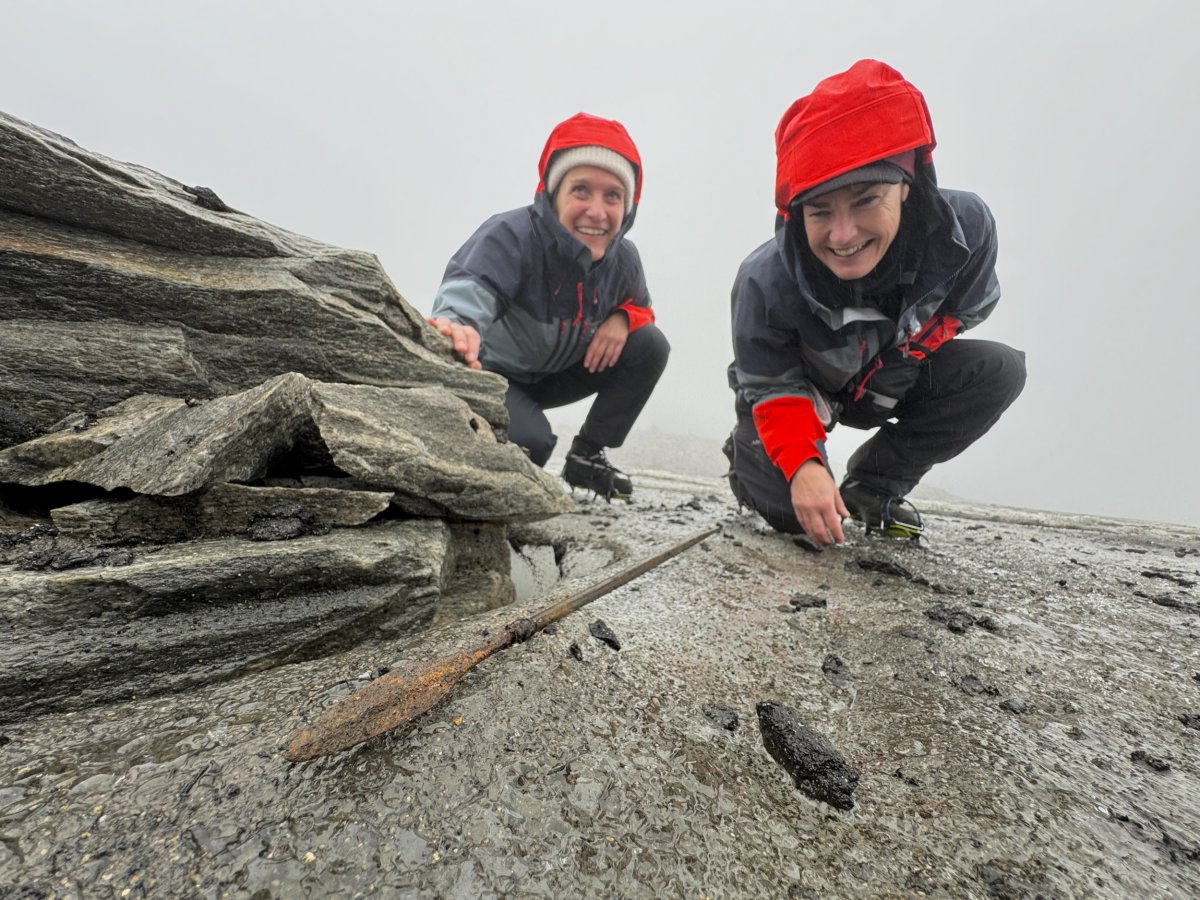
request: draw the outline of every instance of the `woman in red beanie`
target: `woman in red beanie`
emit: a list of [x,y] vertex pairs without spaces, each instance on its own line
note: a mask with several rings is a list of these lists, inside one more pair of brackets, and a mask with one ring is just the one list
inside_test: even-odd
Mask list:
[[562,475],[568,483],[611,497],[629,497],[632,481],[608,462],[604,448],[621,446],[665,369],[670,346],[656,325],[638,251],[624,236],[633,224],[642,188],[642,163],[636,147],[620,122],[579,113],[553,128],[538,163],[539,182],[533,205],[490,217],[450,259],[429,321],[448,337],[467,365],[496,372],[508,378],[509,438],[525,449],[536,464],[545,465],[557,441],[543,410],[596,397],[566,459]]
[[[950,339],[987,318],[998,300],[996,224],[987,206],[975,194],[938,188],[931,160],[936,141],[923,95],[888,64],[862,59],[846,71],[825,79],[786,111],[777,128],[776,235],[742,262],[731,295],[735,359],[729,370],[738,423],[726,444],[735,496],[757,510],[777,531],[803,533],[820,546],[844,542],[843,519],[850,516],[895,537],[919,537],[920,516],[904,498],[932,466],[956,456],[988,430],[1022,391],[1025,379],[1024,353],[991,341]],[[851,456],[841,488],[835,484],[825,451],[826,434],[837,423],[878,431]]]

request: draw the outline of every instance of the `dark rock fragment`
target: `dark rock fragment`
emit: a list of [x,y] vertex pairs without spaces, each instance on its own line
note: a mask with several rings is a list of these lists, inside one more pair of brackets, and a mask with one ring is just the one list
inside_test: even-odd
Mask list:
[[731,732],[738,730],[739,718],[737,712],[731,708],[722,704],[705,704],[702,708],[703,715],[714,727]]
[[789,885],[787,893],[787,900],[820,900],[821,895],[798,882]]
[[797,535],[793,537],[793,544],[800,549],[809,553],[819,554],[823,552],[823,548],[814,543],[805,535]]
[[1017,715],[1022,715],[1031,712],[1032,708],[1023,700],[1016,698],[1010,698],[1000,703],[1000,708]]
[[593,637],[617,651],[621,650],[621,644],[617,636],[605,622],[601,619],[597,619],[588,625],[589,632]]
[[1200,730],[1200,713],[1193,713],[1179,716],[1179,720],[1185,727]]
[[827,738],[804,725],[796,711],[778,702],[764,700],[755,706],[765,747],[770,755],[791,775],[797,787],[811,798],[825,802],[838,809],[848,810],[854,807],[853,794],[860,777],[859,772],[851,766]]
[[963,634],[978,623],[973,615],[962,608],[939,603],[925,611],[925,615],[931,620],[945,624],[950,631]]
[[796,593],[788,601],[789,605],[795,610],[815,608],[827,608],[827,603],[826,599],[812,594],[800,593]]
[[1156,568],[1152,568],[1141,572],[1142,577],[1165,580],[1183,587],[1187,588],[1196,587],[1197,581],[1182,576],[1164,569]]
[[835,654],[828,654],[822,662],[822,672],[830,682],[840,687],[846,687],[854,678],[847,663]]
[[570,655],[580,662],[584,661],[582,650],[578,643],[573,642],[568,648]]
[[53,541],[50,546],[30,553],[17,561],[14,567],[19,570],[34,571],[60,571],[96,565],[109,566],[128,566],[133,560],[133,554],[127,550],[112,551],[71,545],[62,546]]
[[1131,761],[1135,763],[1143,766],[1153,771],[1162,773],[1171,770],[1171,765],[1167,760],[1150,754],[1143,750],[1138,749],[1132,752],[1130,756]]
[[12,406],[0,405],[0,450],[15,445],[31,439],[42,434],[43,430],[32,417]]
[[991,633],[996,634],[1000,633],[1000,624],[990,615],[986,615],[976,618],[975,623],[978,626]]
[[918,641],[923,644],[928,652],[932,653],[936,652],[937,641],[933,638],[923,633],[917,628],[910,626],[904,626],[895,629],[893,633],[899,636]]
[[191,194],[196,204],[206,209],[217,212],[237,212],[223,202],[212,189],[201,186],[184,186],[184,190]]
[[1164,831],[1162,835],[1162,845],[1167,851],[1172,863],[1194,863],[1200,860],[1200,845],[1190,846],[1184,844]]
[[910,580],[914,577],[911,572],[904,567],[893,561],[880,556],[872,556],[868,557],[861,557],[856,560],[858,567],[866,571],[872,571]]
[[1151,597],[1152,602],[1163,607],[1176,609],[1196,614],[1200,614],[1200,604],[1193,603],[1182,601],[1168,595],[1161,595],[1156,597]]
[[951,682],[960,690],[969,695],[982,695],[995,696],[999,694],[999,689],[990,683],[985,682],[976,675],[972,674],[967,674]]
[[306,510],[303,505],[294,501],[280,501],[273,504],[264,512],[252,516],[247,531],[247,537],[256,541],[273,541],[294,539],[312,531],[311,527],[315,519],[314,515]]

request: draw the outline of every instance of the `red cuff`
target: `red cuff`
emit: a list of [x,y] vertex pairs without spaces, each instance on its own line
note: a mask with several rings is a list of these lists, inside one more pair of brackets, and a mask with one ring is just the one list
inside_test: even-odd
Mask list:
[[789,481],[801,465],[813,458],[822,459],[818,444],[826,439],[826,431],[815,411],[810,399],[798,397],[780,397],[756,405],[752,411],[756,429],[768,456]]
[[[950,315],[934,315],[909,342],[911,355],[919,359],[924,359],[926,354],[934,352],[942,345],[956,336],[963,330],[961,321]],[[913,344],[917,345],[914,352]]]
[[652,308],[635,305],[632,300],[628,300],[618,306],[617,309],[624,311],[628,317],[629,325],[629,331],[632,332],[645,325],[656,321]]

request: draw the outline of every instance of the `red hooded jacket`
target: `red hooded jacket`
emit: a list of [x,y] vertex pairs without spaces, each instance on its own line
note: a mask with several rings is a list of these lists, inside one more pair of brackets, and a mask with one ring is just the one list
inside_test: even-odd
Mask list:
[[[993,223],[984,203],[972,195],[937,189],[932,169],[932,152],[936,144],[929,111],[920,92],[888,64],[868,59],[824,80],[786,110],[776,130],[777,168],[775,203],[781,219],[777,236],[745,260],[734,286],[735,384],[753,409],[754,422],[765,451],[788,479],[807,459],[822,458],[827,423],[834,417],[827,401],[850,390],[857,402],[873,373],[882,366],[881,353],[902,344],[905,355],[918,361],[963,329],[985,319],[1000,294],[994,273],[995,239]],[[846,323],[840,311],[828,309],[789,260],[787,233],[801,226],[789,221],[789,205],[800,193],[853,169],[908,150],[915,150],[918,186],[936,196],[947,231],[930,237],[921,273],[913,289],[913,302],[898,322]]]

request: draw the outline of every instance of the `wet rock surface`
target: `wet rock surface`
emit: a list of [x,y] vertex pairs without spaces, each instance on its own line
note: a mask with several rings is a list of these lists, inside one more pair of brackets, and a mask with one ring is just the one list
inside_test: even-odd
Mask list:
[[[283,372],[298,372],[320,381],[402,387],[442,386],[468,403],[495,426],[506,426],[503,379],[456,365],[445,342],[400,295],[373,255],[335,247],[282,229],[231,208],[212,189],[189,187],[144,167],[111,159],[78,145],[67,138],[0,112],[0,248],[4,261],[0,268],[0,399],[42,427],[81,410],[98,410],[142,392],[207,399],[247,389]],[[13,426],[0,412],[0,437]]]
[[[639,489],[635,504],[578,501],[576,511],[529,526],[559,575],[549,592],[410,634],[369,640],[357,647],[158,698],[138,698],[90,710],[36,716],[0,727],[0,883],[26,895],[281,896],[978,897],[1187,897],[1200,887],[1200,733],[1180,719],[1200,711],[1197,616],[1133,596],[1152,567],[1197,579],[1200,531],[1180,527],[933,503],[921,504],[929,540],[887,544],[850,525],[848,547],[806,553],[727,501],[721,482],[632,472]],[[414,726],[332,758],[290,767],[281,755],[285,738],[367,678],[400,663],[459,649],[654,550],[719,521],[721,533],[478,667]],[[763,745],[755,706],[765,699],[788,706],[860,773],[851,810],[837,810],[803,795]],[[924,613],[941,600],[934,584],[951,586],[955,604],[1002,627],[953,633]],[[571,553],[591,547],[607,553],[601,568],[569,576]],[[830,683],[821,666],[830,654],[849,662],[855,678],[846,688]],[[597,643],[587,627],[600,617],[622,638],[619,654]],[[827,599],[825,610],[781,613],[802,592]],[[859,557],[891,561],[911,578],[859,567]],[[703,710],[731,710],[744,724],[728,731]],[[1194,588],[1154,579],[1181,602],[1197,602]],[[1015,697],[1029,706],[1020,716],[999,707]]]

